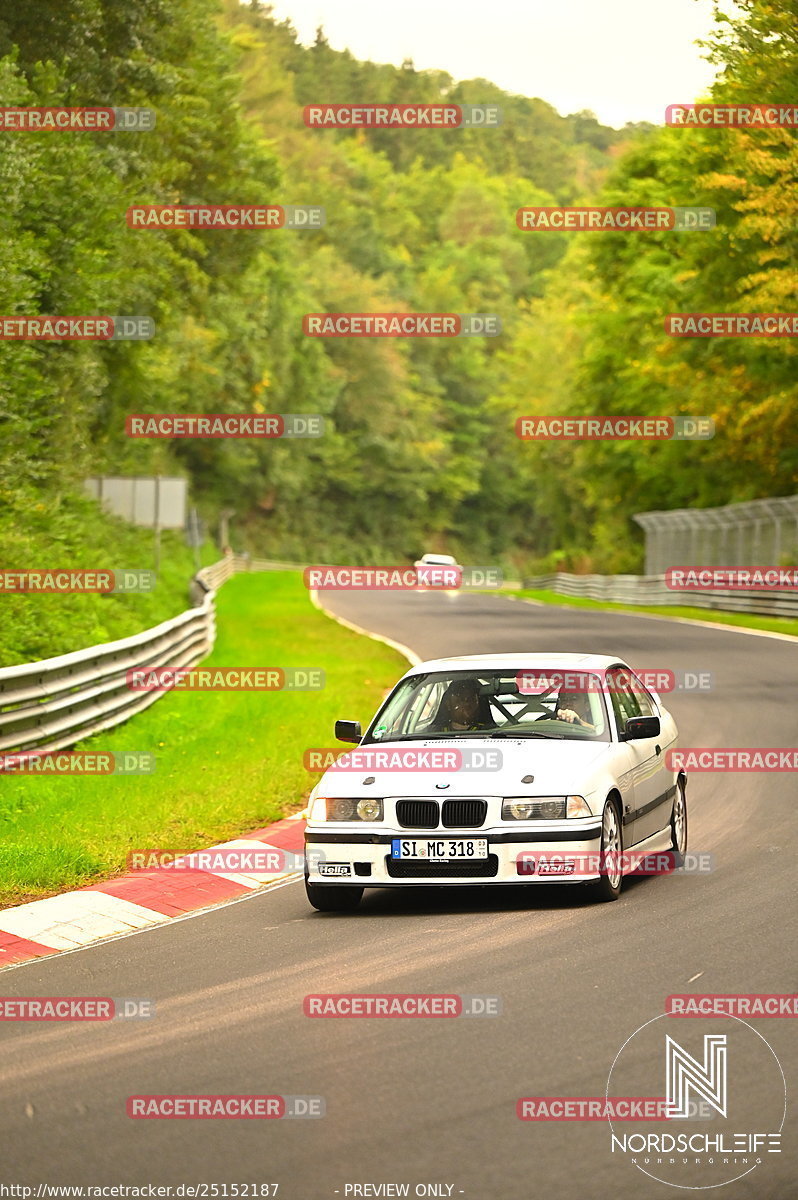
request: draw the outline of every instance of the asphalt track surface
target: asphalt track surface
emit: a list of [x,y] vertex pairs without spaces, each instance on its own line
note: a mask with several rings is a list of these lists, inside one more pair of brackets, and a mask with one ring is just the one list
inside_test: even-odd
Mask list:
[[[712,874],[634,879],[615,904],[595,904],[574,889],[465,889],[368,892],[355,915],[318,914],[309,909],[301,882],[293,882],[188,919],[7,971],[0,985],[2,995],[85,995],[153,998],[154,1019],[103,1024],[3,1024],[0,1053],[0,1183],[98,1185],[278,1183],[284,1200],[346,1197],[346,1185],[404,1183],[445,1185],[439,1194],[481,1200],[665,1197],[679,1194],[610,1152],[606,1122],[528,1124],[516,1119],[519,1096],[603,1095],[613,1057],[637,1027],[661,1013],[670,993],[787,993],[796,991],[796,798],[794,774],[692,774],[688,790],[690,847],[716,856]],[[711,692],[675,692],[670,701],[684,746],[791,746],[796,737],[798,643],[629,615],[530,605],[486,595],[347,593],[325,602],[339,615],[411,646],[421,657],[506,650],[616,653],[637,667],[713,672]],[[309,992],[451,993],[501,996],[503,1014],[491,1019],[313,1020],[303,1017],[302,998]],[[327,1115],[319,1120],[130,1120],[124,1110],[128,1095],[157,1093],[321,1095]],[[780,1156],[772,1155],[750,1175],[709,1194],[787,1200],[798,1195],[795,1111]],[[761,1018],[752,1022],[777,1053],[793,1097],[798,1077],[794,1021]],[[772,1112],[773,1092],[753,1071],[747,1081],[750,1100]],[[342,699],[340,717],[367,719],[371,714],[350,712]]]

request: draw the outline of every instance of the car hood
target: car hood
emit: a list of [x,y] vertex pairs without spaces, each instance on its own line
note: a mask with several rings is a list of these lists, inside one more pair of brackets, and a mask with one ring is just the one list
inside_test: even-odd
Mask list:
[[[590,741],[491,738],[444,741],[439,740],[372,743],[350,751],[360,765],[357,769],[329,768],[312,793],[329,797],[394,796],[410,797],[445,795],[465,797],[472,796],[585,794],[592,790],[599,761],[611,751],[611,743]],[[376,756],[368,756],[367,751],[399,756],[408,752],[467,750],[472,754],[480,751],[485,757],[482,762],[500,762],[500,767],[473,769],[421,766],[416,769],[385,769]],[[530,783],[521,782],[527,775],[533,777]]]

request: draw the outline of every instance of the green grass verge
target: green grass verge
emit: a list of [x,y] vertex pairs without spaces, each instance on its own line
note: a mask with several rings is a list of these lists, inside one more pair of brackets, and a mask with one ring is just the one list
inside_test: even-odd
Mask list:
[[721,624],[756,629],[798,637],[798,620],[791,618],[768,617],[738,613],[679,606],[633,606],[610,602],[598,601],[582,597],[569,597],[548,589],[504,589],[503,594],[533,599],[548,604],[598,610],[610,610],[634,613],[648,613],[667,618],[685,618],[713,624]]
[[311,605],[299,572],[268,572],[233,577],[217,594],[217,646],[202,666],[323,668],[327,684],[322,690],[289,692],[171,692],[122,727],[81,743],[80,749],[152,751],[158,760],[152,775],[124,776],[3,777],[0,795],[0,905],[19,903],[124,872],[127,852],[146,848],[197,849],[244,833],[301,808],[315,780],[303,767],[303,751],[310,746],[334,746],[333,722],[338,717],[366,720],[372,715],[384,693],[407,668],[406,659],[395,650],[339,626]]
[[[88,646],[129,636],[179,614],[190,605],[188,583],[195,570],[195,559],[181,532],[164,531],[161,536],[161,554],[155,590],[148,592],[93,594],[43,594],[0,591],[0,667],[16,665],[75,651]],[[62,569],[154,569],[154,536],[151,530],[132,525],[101,510],[96,502],[79,493],[66,493],[43,501],[38,492],[4,492],[0,485],[0,566],[3,570]],[[207,541],[199,557],[203,566],[220,559],[219,552]]]

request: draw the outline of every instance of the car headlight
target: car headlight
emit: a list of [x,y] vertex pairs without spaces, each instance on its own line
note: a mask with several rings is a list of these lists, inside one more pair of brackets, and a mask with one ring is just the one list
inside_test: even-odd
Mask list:
[[502,809],[502,819],[528,820],[533,819],[560,819],[566,816],[566,797],[540,797],[535,799],[517,798],[504,798]]
[[560,797],[512,798],[504,798],[502,808],[502,818],[506,820],[526,820],[543,819],[554,820],[575,817],[590,817],[592,814],[584,798],[580,796],[558,796]]
[[369,821],[382,820],[383,808],[382,800],[372,797],[368,797],[360,800],[357,805],[356,810],[358,817],[362,820]]
[[317,805],[324,805],[324,817],[329,821],[375,821],[383,819],[383,799],[369,797],[358,800],[351,798],[323,798],[319,797],[315,803],[311,814],[314,819],[321,819],[321,811],[317,812]]

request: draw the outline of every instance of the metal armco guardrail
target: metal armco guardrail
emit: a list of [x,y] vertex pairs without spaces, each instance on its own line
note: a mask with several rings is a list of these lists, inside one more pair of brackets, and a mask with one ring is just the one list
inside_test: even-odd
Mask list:
[[768,590],[736,591],[724,590],[702,591],[677,591],[666,586],[665,575],[576,575],[565,573],[557,573],[523,579],[522,588],[551,590],[563,595],[633,605],[676,606],[711,609],[723,612],[736,612],[767,616],[798,617],[798,593],[786,590],[772,591]]
[[121,724],[167,693],[129,690],[125,677],[130,669],[191,669],[211,652],[215,639],[215,592],[245,561],[229,557],[196,573],[207,590],[198,606],[137,635],[28,664],[0,668],[0,754],[61,750],[97,733]]

